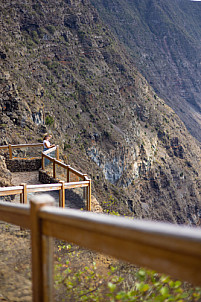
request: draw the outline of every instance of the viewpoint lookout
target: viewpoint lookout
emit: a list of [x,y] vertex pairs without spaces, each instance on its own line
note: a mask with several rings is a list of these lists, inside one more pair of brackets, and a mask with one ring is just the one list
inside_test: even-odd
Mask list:
[[34,194],[43,193],[47,193],[54,197],[59,207],[67,207],[79,209],[85,209],[91,212],[91,181],[86,174],[84,174],[63,162],[59,157],[59,145],[44,152],[42,151],[43,143],[38,144],[8,145],[4,146],[0,146],[0,151],[5,152],[7,168],[12,172],[12,179],[13,187],[6,187],[0,188],[0,196],[11,196],[11,199],[16,203],[20,202],[26,204]]

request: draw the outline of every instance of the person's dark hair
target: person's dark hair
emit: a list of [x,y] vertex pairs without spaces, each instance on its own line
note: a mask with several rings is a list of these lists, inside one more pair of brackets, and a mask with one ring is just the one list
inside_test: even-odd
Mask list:
[[43,140],[47,140],[46,139],[48,136],[47,132],[45,135],[44,133]]
[[43,136],[43,140],[45,140],[49,137],[52,137],[52,135],[47,133]]

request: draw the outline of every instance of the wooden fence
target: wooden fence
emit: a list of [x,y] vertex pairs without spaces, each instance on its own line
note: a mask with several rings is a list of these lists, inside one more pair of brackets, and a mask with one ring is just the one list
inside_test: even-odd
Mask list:
[[[57,166],[62,167],[65,171],[66,169],[66,184],[63,180],[59,182],[63,183],[60,196],[61,202],[62,204],[66,204],[63,200],[65,199],[65,189],[70,188],[74,188],[83,187],[84,189],[84,197],[87,201],[87,210],[91,212],[91,179],[88,178],[87,174],[84,174],[73,168],[71,166],[64,163],[59,160],[59,151],[58,146],[55,146],[55,147],[43,152],[42,153],[42,170],[45,170],[45,159],[53,163],[53,178],[57,178],[56,168]],[[71,173],[76,176],[76,182],[71,182],[70,179],[70,173]],[[48,154],[56,150],[56,158],[54,158],[49,155]],[[81,179],[82,181],[79,180]]]
[[[20,203],[27,203],[27,194],[34,192],[40,192],[45,191],[43,192],[58,190],[59,192],[59,207],[65,207],[65,189],[83,188],[83,198],[87,203],[87,210],[91,212],[91,179],[88,178],[87,175],[80,172],[73,168],[69,165],[67,165],[59,160],[59,146],[57,145],[54,147],[42,152],[42,169],[45,170],[45,158],[53,163],[53,178],[57,178],[56,170],[56,166],[63,167],[66,171],[66,182],[61,181],[57,184],[37,185],[28,185],[25,183],[21,184],[21,186],[13,187],[8,187],[0,188],[0,196],[13,195],[20,194]],[[13,149],[30,148],[42,147],[44,143],[40,143],[36,144],[28,144],[10,145],[0,146],[0,150],[9,150],[9,159],[13,159],[12,153]],[[76,181],[70,183],[70,173],[76,176]],[[50,153],[55,152],[55,158],[49,155]]]
[[13,159],[13,154],[12,154],[14,149],[32,148],[34,148],[38,147],[42,148],[43,144],[44,143],[38,143],[34,144],[23,144],[13,145],[9,144],[9,145],[0,146],[0,150],[7,150],[9,153],[9,159]]
[[69,189],[82,188],[87,190],[84,190],[84,200],[85,198],[87,204],[86,207],[88,211],[91,211],[91,181],[87,176],[84,181],[78,182],[74,182],[64,183],[64,181],[60,181],[60,183],[48,184],[28,185],[24,183],[19,186],[7,187],[1,187],[0,190],[0,196],[16,195],[20,195],[20,203],[23,204],[27,204],[28,196],[29,193],[43,192],[58,191],[59,191],[59,206],[63,208],[65,207],[65,190]]
[[201,229],[156,222],[150,222],[142,220],[133,220],[126,218],[116,217],[100,214],[62,209],[53,207],[53,199],[48,195],[34,196],[30,206],[26,205],[15,205],[8,203],[0,202],[0,220],[21,226],[21,227],[31,229],[32,251],[32,273],[33,301],[53,301],[53,252],[51,238],[53,237],[80,245],[89,249],[104,253],[140,266],[147,267],[170,275],[176,278],[188,281],[196,285],[201,285]]
[[[45,158],[49,160],[49,161],[53,163],[53,177],[55,178],[57,177],[56,172],[56,166],[59,166],[65,169],[67,173],[66,180],[68,183],[70,180],[70,172],[75,175],[78,177],[76,178],[80,178],[84,181],[87,176],[87,175],[80,172],[73,168],[69,165],[67,165],[59,160],[59,147],[58,145],[46,151],[43,151],[42,154],[42,169],[45,170]],[[13,159],[12,151],[15,149],[30,148],[42,147],[43,145],[43,143],[38,143],[36,144],[30,144],[8,145],[0,146],[0,150],[5,150],[9,151],[9,159]],[[55,158],[49,155],[48,154],[53,152],[54,150],[55,152]]]
[[[70,180],[70,172],[78,177],[77,178],[78,181],[80,177],[84,181],[87,176],[87,175],[82,173],[68,165],[60,161],[57,155],[56,159],[48,155],[44,152],[42,152],[42,169],[45,170],[45,158],[49,160],[49,161],[53,163],[53,177],[55,178],[57,177],[56,170],[56,166],[59,166],[65,169],[66,171],[66,181],[69,182]],[[48,151],[50,152],[49,149]]]

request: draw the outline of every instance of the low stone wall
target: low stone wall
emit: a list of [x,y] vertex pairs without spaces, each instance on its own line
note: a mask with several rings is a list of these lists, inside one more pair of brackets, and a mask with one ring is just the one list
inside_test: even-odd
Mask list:
[[6,161],[7,169],[11,171],[12,172],[22,172],[27,171],[27,172],[31,171],[35,171],[40,169],[41,167],[41,158],[36,158],[32,159],[6,159]]
[[59,179],[56,179],[54,178],[45,171],[41,169],[39,171],[39,181],[44,184],[58,183],[59,181]]

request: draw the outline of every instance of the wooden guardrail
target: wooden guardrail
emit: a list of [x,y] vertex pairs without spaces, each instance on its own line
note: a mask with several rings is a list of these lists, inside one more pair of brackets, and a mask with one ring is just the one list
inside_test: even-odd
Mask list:
[[36,143],[34,144],[23,144],[13,145],[9,144],[9,145],[0,146],[0,150],[7,150],[9,153],[9,159],[12,159],[13,158],[12,153],[13,149],[18,149],[32,147],[30,148],[34,147],[32,148],[38,147],[42,147],[43,145],[43,143]]
[[53,251],[50,237],[68,241],[93,250],[110,255],[137,265],[147,267],[183,280],[188,281],[196,285],[201,285],[201,228],[192,228],[164,223],[144,221],[145,220],[131,220],[131,219],[71,210],[62,209],[53,207],[53,199],[48,195],[41,196],[35,196],[31,202],[31,206],[21,205],[15,205],[4,202],[0,202],[0,220],[21,226],[21,227],[31,229],[32,247],[32,273],[33,301],[38,302],[53,301],[53,283],[52,279],[53,271]]
[[56,153],[56,159],[59,160],[59,145],[55,145],[57,146],[50,148],[47,150],[42,152],[43,154],[48,155],[48,154],[53,152],[54,150]]
[[[68,186],[68,184],[72,183],[72,188],[81,187],[86,187],[86,191],[84,188],[84,199],[86,199],[87,203],[87,207],[88,211],[91,211],[91,179],[87,178],[87,174],[84,174],[73,168],[71,166],[64,163],[59,160],[59,151],[58,146],[55,146],[55,147],[43,152],[42,153],[42,170],[45,170],[45,159],[46,159],[53,163],[53,178],[57,179],[56,166],[63,167],[66,171],[66,183],[63,182],[65,181],[60,181],[60,182],[65,184],[63,185],[66,189]],[[65,204],[65,202],[63,201],[65,197],[64,188],[63,189],[60,195],[60,199],[62,200],[61,204]],[[70,173],[74,174],[77,178],[77,182],[71,182],[70,179]],[[48,154],[56,150],[56,158],[54,158],[49,155]],[[82,184],[87,183],[87,186],[86,186]],[[80,178],[83,181],[79,181]]]
[[[57,154],[56,159],[48,155],[47,151],[49,151],[49,153],[57,149],[51,148],[51,149],[44,152],[42,152],[42,169],[45,170],[45,158],[52,162],[53,164],[53,177],[55,178],[57,177],[56,172],[56,165],[57,165],[65,169],[67,173],[66,174],[66,181],[69,182],[70,180],[70,172],[77,176],[77,177],[82,179],[83,181],[85,178],[86,174],[84,174],[71,167],[71,166],[64,163],[59,160],[58,156]],[[58,152],[57,153],[58,155]]]
[[44,192],[55,191],[59,191],[59,206],[63,208],[65,208],[65,190],[69,189],[82,188],[86,189],[86,191],[84,191],[84,199],[86,200],[87,204],[87,210],[91,212],[91,180],[88,178],[86,176],[84,181],[76,182],[72,182],[66,183],[63,181],[59,182],[61,183],[48,184],[32,185],[28,185],[24,183],[19,186],[7,187],[1,187],[0,190],[0,196],[16,195],[20,195],[20,203],[23,204],[27,204],[28,195],[29,193]]

